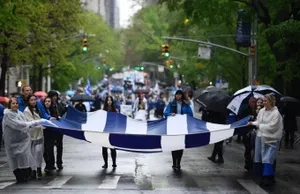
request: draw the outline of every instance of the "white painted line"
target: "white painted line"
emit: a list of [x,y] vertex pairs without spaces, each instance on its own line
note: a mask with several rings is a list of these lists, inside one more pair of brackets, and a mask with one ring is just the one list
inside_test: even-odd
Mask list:
[[3,189],[11,185],[17,183],[14,181],[12,182],[0,182],[0,189]]
[[5,163],[1,165],[0,164],[0,168],[5,166],[9,163]]
[[266,191],[259,186],[252,180],[250,180],[238,179],[237,181],[251,194],[269,194]]
[[59,176],[61,177],[57,177],[48,183],[47,186],[46,186],[42,188],[49,189],[58,189],[63,188],[61,187],[73,177],[71,176]]
[[117,187],[118,182],[120,178],[120,176],[106,176],[102,183],[101,184],[98,188],[99,189],[116,189]]
[[163,177],[152,177],[152,185],[153,189],[158,190],[168,190],[169,188],[169,183],[166,176],[161,176]]

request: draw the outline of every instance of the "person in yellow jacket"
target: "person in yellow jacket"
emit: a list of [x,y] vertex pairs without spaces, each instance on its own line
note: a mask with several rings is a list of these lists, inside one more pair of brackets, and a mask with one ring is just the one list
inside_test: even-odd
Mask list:
[[[38,126],[31,127],[29,131],[31,139],[31,152],[36,164],[36,168],[33,169],[32,174],[32,178],[35,179],[36,177],[40,178],[42,177],[42,173],[41,168],[43,159],[44,147],[43,129],[45,128],[40,125],[36,125]],[[28,100],[28,105],[23,112],[25,117],[26,121],[31,121],[40,120],[41,118],[39,110],[37,106],[37,97],[32,95],[29,95]]]

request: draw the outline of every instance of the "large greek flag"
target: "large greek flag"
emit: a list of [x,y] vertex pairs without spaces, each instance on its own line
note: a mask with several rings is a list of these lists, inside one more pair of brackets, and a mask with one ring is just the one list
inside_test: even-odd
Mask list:
[[249,117],[243,119],[235,123],[226,125],[222,124],[216,124],[203,121],[187,115],[180,115],[172,116],[159,120],[144,122],[135,120],[119,113],[102,111],[90,112],[86,113],[78,111],[72,107],[69,107],[66,117],[62,119],[50,121],[42,125],[49,127],[66,135],[100,145],[105,147],[114,148],[126,151],[148,153],[159,152],[163,152],[191,148],[203,146],[221,141],[231,137],[240,130],[247,124]]

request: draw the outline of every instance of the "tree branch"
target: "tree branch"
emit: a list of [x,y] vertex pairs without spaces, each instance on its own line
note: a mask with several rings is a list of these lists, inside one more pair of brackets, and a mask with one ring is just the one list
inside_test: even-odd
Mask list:
[[261,1],[262,0],[258,0],[258,3],[260,7],[263,11],[265,16],[265,22],[263,22],[267,25],[269,25],[271,21],[271,18],[269,12],[267,8]]
[[234,1],[242,3],[247,5],[251,7],[253,7],[253,5],[252,1],[250,2],[246,0],[232,0]]

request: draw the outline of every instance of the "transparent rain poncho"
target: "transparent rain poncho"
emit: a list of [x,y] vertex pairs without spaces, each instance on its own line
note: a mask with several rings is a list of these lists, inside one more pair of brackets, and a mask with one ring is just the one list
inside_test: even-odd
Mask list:
[[16,112],[10,109],[6,109],[4,113],[3,124],[2,122],[3,128],[3,136],[5,145],[5,149],[8,160],[8,163],[11,169],[13,170],[17,169],[32,168],[36,166],[35,161],[31,153],[31,142],[29,130],[29,127],[35,123],[33,122],[26,122],[24,114],[20,111]]

